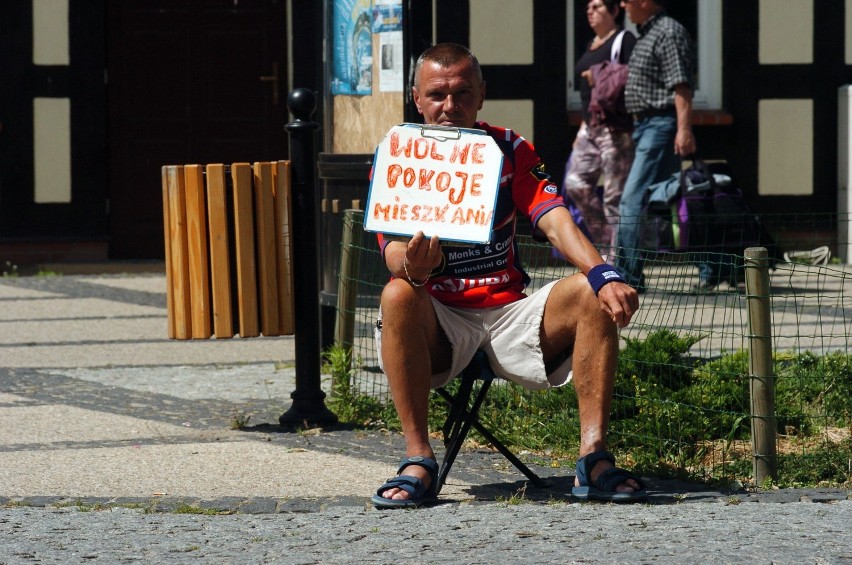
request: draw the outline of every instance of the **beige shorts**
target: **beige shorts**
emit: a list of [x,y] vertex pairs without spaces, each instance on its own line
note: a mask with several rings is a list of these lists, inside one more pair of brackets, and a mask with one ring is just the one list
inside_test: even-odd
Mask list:
[[[553,281],[526,298],[507,305],[489,308],[459,308],[449,307],[432,298],[437,318],[453,349],[451,370],[432,376],[432,387],[436,388],[444,385],[461,372],[480,348],[485,352],[496,375],[530,389],[543,389],[562,386],[572,379],[572,366],[570,356],[550,373],[546,372],[540,344],[540,331],[544,308],[550,292],[557,281]],[[380,367],[384,370],[381,352],[381,340],[382,330],[378,324],[375,334]]]

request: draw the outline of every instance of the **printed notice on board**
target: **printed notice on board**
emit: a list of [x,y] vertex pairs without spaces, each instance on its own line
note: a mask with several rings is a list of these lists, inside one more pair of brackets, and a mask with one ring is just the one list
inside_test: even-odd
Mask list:
[[489,243],[503,162],[503,154],[493,139],[481,130],[412,124],[400,124],[391,129],[376,150],[365,218],[365,230],[392,235],[410,236],[421,230],[427,236],[438,235],[442,240],[468,243]]
[[404,83],[403,63],[402,16],[403,8],[401,0],[374,0],[373,9],[373,33],[379,37],[379,91],[384,92],[402,92]]

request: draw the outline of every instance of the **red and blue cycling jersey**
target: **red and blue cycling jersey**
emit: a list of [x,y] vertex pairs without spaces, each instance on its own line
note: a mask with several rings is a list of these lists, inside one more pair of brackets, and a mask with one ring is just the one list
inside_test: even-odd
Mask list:
[[[519,212],[530,220],[534,237],[542,239],[542,235],[537,228],[538,222],[544,214],[557,207],[564,207],[564,202],[531,143],[509,129],[491,126],[484,122],[477,122],[474,128],[483,130],[496,141],[504,156],[491,237],[489,243],[468,245],[442,245],[443,261],[432,273],[426,287],[429,293],[441,302],[450,306],[481,308],[503,305],[525,297],[524,291],[530,279],[520,263],[516,238],[516,225]],[[382,253],[389,241],[381,234],[377,236]]]

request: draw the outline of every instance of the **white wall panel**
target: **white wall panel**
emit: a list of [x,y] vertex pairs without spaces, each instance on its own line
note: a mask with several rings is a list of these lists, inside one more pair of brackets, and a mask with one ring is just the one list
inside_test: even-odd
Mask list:
[[759,102],[759,122],[758,179],[760,195],[813,195],[813,101],[809,99],[766,99]]
[[814,20],[814,0],[760,0],[759,13],[759,63],[764,64],[813,64]]
[[845,5],[845,24],[844,28],[845,44],[845,63],[848,65],[852,64],[852,0],[846,0]]
[[71,163],[70,100],[66,98],[34,98],[34,131],[35,203],[71,203]]
[[70,60],[69,47],[68,15],[69,13],[68,0],[32,0],[33,22],[33,64],[38,65],[68,65]]
[[470,0],[470,47],[482,65],[492,64],[507,65],[533,63],[533,0]]

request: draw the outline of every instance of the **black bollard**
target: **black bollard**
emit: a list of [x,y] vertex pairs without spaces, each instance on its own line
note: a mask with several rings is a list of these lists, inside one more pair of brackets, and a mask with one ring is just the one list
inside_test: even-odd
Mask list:
[[324,405],[325,393],[321,390],[320,297],[319,199],[315,183],[316,173],[316,135],[320,125],[311,119],[317,104],[316,97],[310,89],[300,88],[294,90],[288,95],[287,104],[295,119],[285,126],[289,136],[289,149],[292,177],[292,224],[294,291],[296,381],[295,390],[291,393],[292,405],[279,419],[280,426],[288,428],[310,428],[337,424],[339,418]]

